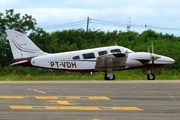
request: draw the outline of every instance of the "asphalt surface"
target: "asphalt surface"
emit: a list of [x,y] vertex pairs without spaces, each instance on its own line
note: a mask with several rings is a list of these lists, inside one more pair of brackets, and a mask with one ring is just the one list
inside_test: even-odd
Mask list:
[[0,82],[0,119],[5,120],[180,120],[180,80],[175,80],[169,81],[163,80],[165,81],[83,81],[85,82],[77,81],[60,81],[54,82],[48,81],[28,82],[16,82],[4,81]]

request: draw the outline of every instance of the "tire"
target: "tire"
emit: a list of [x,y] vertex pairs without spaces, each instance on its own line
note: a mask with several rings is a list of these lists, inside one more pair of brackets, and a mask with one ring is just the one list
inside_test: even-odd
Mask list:
[[147,79],[150,80],[155,80],[155,76],[152,72],[150,76],[150,74],[147,75]]
[[104,79],[107,80],[115,80],[115,75],[113,73],[113,79],[109,79],[111,78],[107,77],[107,74],[105,74]]

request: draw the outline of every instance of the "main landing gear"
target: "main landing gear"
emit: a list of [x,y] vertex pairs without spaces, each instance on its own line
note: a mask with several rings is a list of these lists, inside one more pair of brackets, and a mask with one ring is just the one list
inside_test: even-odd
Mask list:
[[115,75],[113,73],[109,74],[106,73],[104,77],[105,80],[115,80]]
[[115,74],[114,76],[112,68],[107,68],[107,72],[106,70],[104,78],[106,80],[115,80]]
[[147,79],[150,80],[155,80],[155,75],[154,74],[150,72],[150,69],[148,72]]

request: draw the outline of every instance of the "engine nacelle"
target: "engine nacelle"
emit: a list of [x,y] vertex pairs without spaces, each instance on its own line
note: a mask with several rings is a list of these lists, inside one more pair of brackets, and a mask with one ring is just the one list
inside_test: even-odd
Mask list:
[[136,52],[138,53],[134,53],[128,54],[128,58],[126,64],[127,66],[132,67],[136,66],[140,66],[144,64],[146,64],[151,61],[151,56],[150,58],[151,54],[150,53],[140,52]]

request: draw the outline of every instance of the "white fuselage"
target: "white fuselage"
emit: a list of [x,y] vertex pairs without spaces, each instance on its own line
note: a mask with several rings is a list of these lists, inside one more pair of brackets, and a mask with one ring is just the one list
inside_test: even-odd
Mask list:
[[[118,46],[112,46],[110,47],[105,47],[92,49],[76,51],[71,52],[67,52],[55,54],[51,54],[35,57],[31,59],[31,62],[32,66],[36,67],[49,69],[52,70],[59,70],[73,72],[87,72],[96,71],[95,69],[97,57],[101,56],[100,55],[99,52],[103,51],[107,51],[107,54],[111,53],[114,50],[118,52],[117,48],[122,53],[126,53],[126,51],[128,55],[126,63],[124,67],[122,67],[118,66],[112,70],[114,70],[127,69],[139,67],[151,67],[152,62],[150,57],[150,53],[142,52],[138,52],[136,53],[126,48]],[[158,66],[163,66],[165,65],[174,63],[174,60],[168,57],[158,55],[156,55],[160,57],[154,61],[154,64]]]

